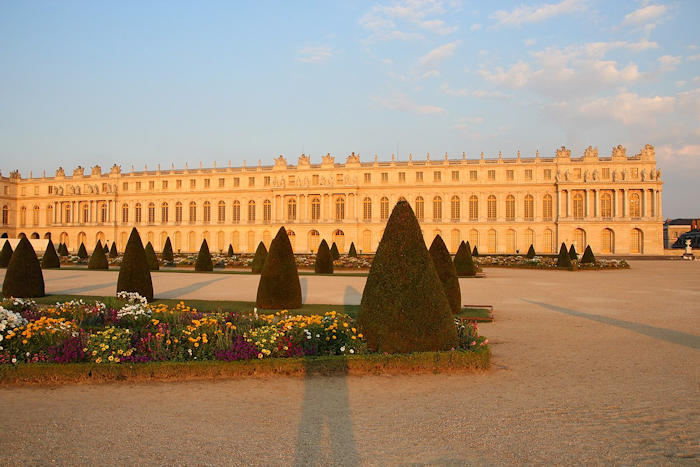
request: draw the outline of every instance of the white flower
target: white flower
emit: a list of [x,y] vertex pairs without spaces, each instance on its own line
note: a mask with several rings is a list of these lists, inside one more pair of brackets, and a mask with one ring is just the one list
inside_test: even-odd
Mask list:
[[341,352],[344,352],[345,350],[345,346],[342,346],[340,349]]
[[354,349],[350,349],[349,352],[352,354],[354,354]]
[[14,365],[15,364],[17,363],[17,360],[14,356],[11,361]]

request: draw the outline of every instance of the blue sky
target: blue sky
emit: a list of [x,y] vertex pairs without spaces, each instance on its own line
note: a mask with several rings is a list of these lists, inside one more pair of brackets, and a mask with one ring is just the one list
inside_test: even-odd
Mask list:
[[578,156],[590,144],[607,156],[614,145],[623,144],[635,155],[647,142],[656,146],[658,162],[663,171],[665,217],[696,216],[700,181],[700,35],[697,28],[700,2],[562,0],[501,2],[490,8],[487,2],[400,0],[383,2],[232,2],[122,1],[116,2],[38,1],[0,2],[0,170],[51,174],[59,164],[69,171],[77,165],[170,166],[226,164],[269,163],[280,153],[293,162],[303,150],[316,161],[329,152],[341,160],[354,150],[364,159],[400,157],[450,156],[510,155],[552,154],[564,144]]

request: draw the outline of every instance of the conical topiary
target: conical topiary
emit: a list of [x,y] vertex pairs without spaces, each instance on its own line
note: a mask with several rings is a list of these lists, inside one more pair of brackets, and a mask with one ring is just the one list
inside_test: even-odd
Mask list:
[[112,258],[116,258],[118,257],[118,253],[116,245],[116,242],[112,242],[112,244],[110,248],[109,257]]
[[475,257],[479,256],[479,254],[477,246],[475,245],[473,248],[472,252],[472,256]]
[[301,308],[302,298],[300,282],[294,254],[285,228],[281,227],[272,242],[262,270],[257,292],[256,306],[263,309],[276,309],[280,310]]
[[49,239],[46,249],[42,258],[41,265],[42,269],[51,269],[60,268],[60,260],[52,241]]
[[98,269],[103,270],[109,268],[108,261],[103,248],[100,240],[98,240],[94,250],[89,260],[88,265],[88,269]]
[[351,257],[358,257],[357,252],[353,241],[351,243],[350,247],[348,251],[348,256]]
[[257,248],[251,265],[253,273],[257,274],[261,273],[268,254],[268,251],[263,242],[260,242]]
[[327,243],[325,239],[320,243],[316,256],[315,263],[315,273],[319,274],[333,274],[333,259],[332,261],[330,250]]
[[9,240],[3,240],[4,244],[0,253],[0,267],[6,268],[9,263],[13,253],[13,250],[10,244]]
[[69,252],[66,244],[64,243],[60,243],[59,246],[57,253],[58,252],[60,256],[69,256]]
[[174,260],[174,256],[171,242],[169,236],[168,238],[167,236],[166,241],[161,254],[161,259],[165,262],[173,262]]
[[2,293],[4,297],[28,298],[29,297],[40,297],[45,295],[45,287],[43,275],[39,261],[35,252],[30,242],[26,237],[22,237],[11,257],[5,276],[2,289]]
[[562,243],[560,249],[557,262],[557,268],[571,269],[572,267],[571,259],[564,243]]
[[122,262],[120,267],[117,286],[117,291],[136,292],[150,301],[152,301],[154,296],[151,276],[146,257],[144,248],[139,235],[137,229],[133,228],[123,254]]
[[157,256],[153,247],[150,241],[148,241],[144,249],[148,266],[150,271],[159,270],[159,264]]
[[84,245],[85,244],[81,242],[80,246],[78,250],[77,255],[80,259],[86,259],[88,258],[88,254],[86,249]]
[[476,275],[478,269],[473,260],[469,243],[461,242],[454,258],[454,264],[456,271],[457,277],[470,277]]
[[442,283],[444,291],[453,314],[458,314],[461,310],[461,291],[456,270],[450,254],[440,235],[437,235],[431,245],[429,252],[438,275]]
[[358,324],[371,350],[388,353],[447,350],[457,345],[456,329],[450,306],[435,268],[425,245],[419,224],[408,202],[401,199],[393,209],[378,247],[364,288],[358,320]]
[[576,260],[578,259],[578,255],[574,244],[572,243],[570,248],[569,251],[569,256],[571,260]]
[[335,242],[333,242],[331,246],[330,251],[331,257],[333,261],[340,259],[340,256],[338,248]]
[[234,252],[233,248],[231,244],[229,244],[227,254],[228,257],[232,257],[234,256]]
[[586,264],[593,264],[597,261],[594,255],[590,246],[591,245],[587,245],[581,260],[581,263]]
[[203,239],[197,258],[195,264],[195,271],[204,272],[213,271],[213,265],[211,256],[206,239]]
[[105,254],[108,254],[109,252],[109,246],[108,248],[107,243],[105,243],[103,247],[103,250]]
[[534,245],[531,244],[528,250],[526,257],[529,259],[533,259],[536,255],[535,248],[534,250]]

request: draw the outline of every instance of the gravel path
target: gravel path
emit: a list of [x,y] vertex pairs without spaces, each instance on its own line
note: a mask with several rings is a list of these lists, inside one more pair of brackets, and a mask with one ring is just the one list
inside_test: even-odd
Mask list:
[[[454,375],[255,379],[232,381],[68,386],[53,388],[0,388],[2,419],[0,464],[121,465],[151,464],[226,465],[382,465],[393,464],[434,465],[552,463],[678,464],[699,465],[700,449],[700,263],[638,261],[630,271],[570,272],[488,269],[488,279],[461,280],[464,303],[494,303],[497,321],[480,327],[493,345],[494,368],[488,372]],[[330,278],[340,283],[349,278]]]

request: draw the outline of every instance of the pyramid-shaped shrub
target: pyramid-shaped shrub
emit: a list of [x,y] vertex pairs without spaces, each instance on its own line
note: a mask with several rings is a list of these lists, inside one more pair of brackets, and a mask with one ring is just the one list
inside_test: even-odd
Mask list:
[[173,262],[174,260],[174,256],[171,242],[169,236],[168,238],[167,236],[166,241],[161,254],[161,259],[165,262]]
[[358,256],[357,253],[354,243],[352,241],[350,247],[348,251],[348,256],[350,257],[354,257],[356,258]]
[[150,241],[148,241],[144,249],[148,266],[149,266],[149,270],[154,271],[159,270],[159,262],[157,256],[153,247]]
[[534,258],[536,255],[535,248],[534,250],[534,245],[531,244],[526,255],[527,258],[530,259],[534,259]]
[[285,227],[281,227],[272,242],[262,270],[257,292],[256,306],[263,309],[276,309],[280,310],[301,308],[302,302],[301,288],[295,259]]
[[442,283],[444,291],[453,314],[458,314],[461,310],[461,291],[457,274],[456,269],[449,252],[440,235],[437,235],[431,245],[429,252],[438,275]]
[[569,253],[569,256],[572,261],[578,259],[578,255],[574,244],[572,243],[568,253]]
[[213,265],[211,256],[206,239],[203,239],[197,258],[195,264],[195,271],[204,272],[213,271]]
[[587,245],[584,251],[584,253],[581,260],[581,263],[586,264],[595,264],[596,260],[596,259],[589,244]]
[[60,268],[60,260],[52,241],[49,239],[46,249],[42,258],[41,265],[42,269],[51,269]]
[[333,261],[340,259],[340,256],[338,248],[335,242],[333,242],[331,246],[330,251],[331,257]]
[[408,202],[401,199],[393,209],[378,247],[364,288],[358,320],[358,324],[365,337],[370,349],[381,352],[396,353],[445,350],[455,347],[457,343],[456,329],[449,303],[432,260],[425,245],[419,224]]
[[2,293],[4,297],[14,297],[18,298],[37,297],[45,296],[45,287],[43,275],[39,261],[35,252],[30,242],[26,237],[22,237],[11,257],[5,276],[2,289]]
[[455,255],[454,260],[454,264],[456,271],[457,277],[468,277],[475,276],[478,269],[473,260],[469,243],[461,242]]
[[564,243],[562,243],[560,249],[559,256],[558,254],[557,265],[556,263],[557,268],[571,269],[572,267],[571,259]]
[[234,250],[231,244],[229,244],[227,254],[228,257],[233,257],[234,255]]
[[102,245],[100,240],[98,240],[96,245],[90,258],[88,264],[88,269],[99,269],[101,270],[108,269],[108,261],[106,256]]
[[66,244],[64,243],[60,243],[57,252],[58,252],[60,256],[69,256],[69,252]]
[[85,245],[84,247],[84,243],[81,242],[80,246],[78,250],[77,255],[80,259],[86,259],[88,258],[88,254]]
[[109,252],[109,246],[108,248],[106,241],[103,247],[103,250],[105,254],[108,254]]
[[332,261],[330,250],[327,243],[324,238],[319,246],[316,256],[315,263],[315,273],[320,274],[333,274],[333,259]]
[[152,301],[154,296],[151,276],[142,242],[137,229],[133,228],[126,246],[124,252],[119,272],[117,287],[117,291],[136,292]]
[[268,251],[263,242],[260,242],[257,248],[251,265],[252,273],[258,274],[261,273],[268,254]]
[[475,257],[479,256],[479,252],[476,244],[473,248],[472,252],[472,256]]
[[118,256],[118,250],[117,252],[116,242],[112,242],[112,244],[110,248],[109,255],[110,258],[117,258]]
[[6,268],[9,263],[13,253],[13,250],[10,244],[9,240],[3,240],[4,244],[0,253],[0,267]]

